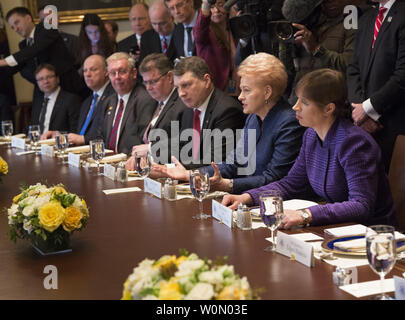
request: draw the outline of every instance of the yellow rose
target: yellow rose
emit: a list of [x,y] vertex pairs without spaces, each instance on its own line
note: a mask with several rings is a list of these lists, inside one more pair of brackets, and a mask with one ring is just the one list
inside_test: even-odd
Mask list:
[[245,297],[246,292],[243,291],[246,291],[241,289],[233,286],[227,286],[220,292],[217,298],[217,300],[240,300]]
[[153,266],[154,269],[162,267],[163,268],[167,268],[172,264],[174,264],[176,260],[176,256],[174,255],[170,256],[165,256],[158,260]]
[[74,207],[69,207],[65,209],[65,217],[62,224],[64,229],[65,230],[69,232],[74,231],[72,230],[78,229],[82,226],[81,221],[83,217],[83,215],[81,211]]
[[165,281],[161,283],[160,284],[159,300],[180,300],[181,296],[180,287],[178,283],[172,281],[168,282]]
[[187,260],[187,257],[185,256],[181,256],[179,257],[178,257],[174,263],[175,263],[177,267],[183,262]]
[[0,157],[0,173],[4,174],[4,175],[8,173],[8,163],[7,165],[6,161],[2,160],[4,159]]
[[67,194],[67,192],[63,187],[57,186],[53,188],[53,190],[56,194],[57,193]]
[[132,297],[130,291],[129,292],[128,287],[130,283],[129,278],[128,278],[124,284],[123,294],[121,300],[131,300]]
[[38,214],[39,222],[42,227],[47,231],[52,232],[58,228],[62,223],[64,219],[65,215],[65,210],[62,206],[58,201],[51,201],[45,204],[39,209]]
[[14,197],[13,199],[13,203],[15,203],[15,204],[19,202],[19,201],[23,195],[21,192],[20,194]]

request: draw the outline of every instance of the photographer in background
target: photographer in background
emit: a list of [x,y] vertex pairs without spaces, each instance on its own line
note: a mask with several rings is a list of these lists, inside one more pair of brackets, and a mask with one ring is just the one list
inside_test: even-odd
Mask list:
[[[294,60],[296,71],[293,88],[302,76],[311,71],[322,68],[330,68],[340,71],[344,74],[353,54],[355,29],[345,29],[343,22],[345,18],[343,14],[344,7],[350,3],[350,0],[285,0],[282,11],[287,20],[291,21],[293,27],[297,29],[294,34],[294,38],[296,46],[296,57]],[[296,99],[295,94],[290,97],[290,103],[295,103]]]

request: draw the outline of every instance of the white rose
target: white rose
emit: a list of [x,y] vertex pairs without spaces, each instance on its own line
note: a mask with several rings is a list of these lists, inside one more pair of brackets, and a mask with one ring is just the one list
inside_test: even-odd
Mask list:
[[24,230],[25,230],[30,234],[32,232],[33,228],[31,224],[31,221],[29,220],[24,220],[23,226]]
[[18,209],[18,204],[13,204],[8,210],[8,216],[11,217],[15,217],[17,215]]
[[211,300],[214,295],[214,290],[212,285],[207,283],[199,283],[186,295],[185,300]]
[[146,295],[146,296],[141,299],[144,300],[158,300],[158,299],[156,296],[152,295]]
[[199,259],[200,260],[187,260],[182,263],[178,266],[178,270],[175,274],[176,277],[185,277],[191,275],[194,271],[204,265],[204,261]]
[[35,199],[35,197],[30,196],[24,199],[19,202],[19,205],[23,207],[24,206],[30,206],[34,203]]
[[205,271],[207,272],[202,272],[199,276],[199,281],[204,282],[210,283],[214,285],[219,284],[223,281],[222,273],[221,273],[217,271]]
[[28,206],[27,206],[23,209],[22,214],[27,217],[28,217],[34,214],[34,208],[35,210],[34,206],[30,205]]
[[37,197],[34,202],[33,204],[34,208],[38,208],[38,209],[50,201],[50,194],[48,194],[46,195],[41,197]]

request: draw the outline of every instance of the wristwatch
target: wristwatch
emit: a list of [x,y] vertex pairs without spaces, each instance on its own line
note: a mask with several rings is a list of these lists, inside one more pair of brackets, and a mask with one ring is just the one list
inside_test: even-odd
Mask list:
[[309,220],[310,216],[308,212],[304,209],[299,210],[301,211],[301,216],[303,219],[303,225],[305,225],[305,226],[309,224]]
[[321,44],[315,51],[313,54],[313,56],[318,58],[322,57],[325,53],[325,49]]

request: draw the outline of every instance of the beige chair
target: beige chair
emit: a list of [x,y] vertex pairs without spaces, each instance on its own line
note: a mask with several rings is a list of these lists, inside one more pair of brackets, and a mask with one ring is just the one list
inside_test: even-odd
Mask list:
[[405,135],[399,135],[396,140],[392,157],[389,170],[389,181],[392,194],[396,211],[399,228],[400,231],[405,231]]

